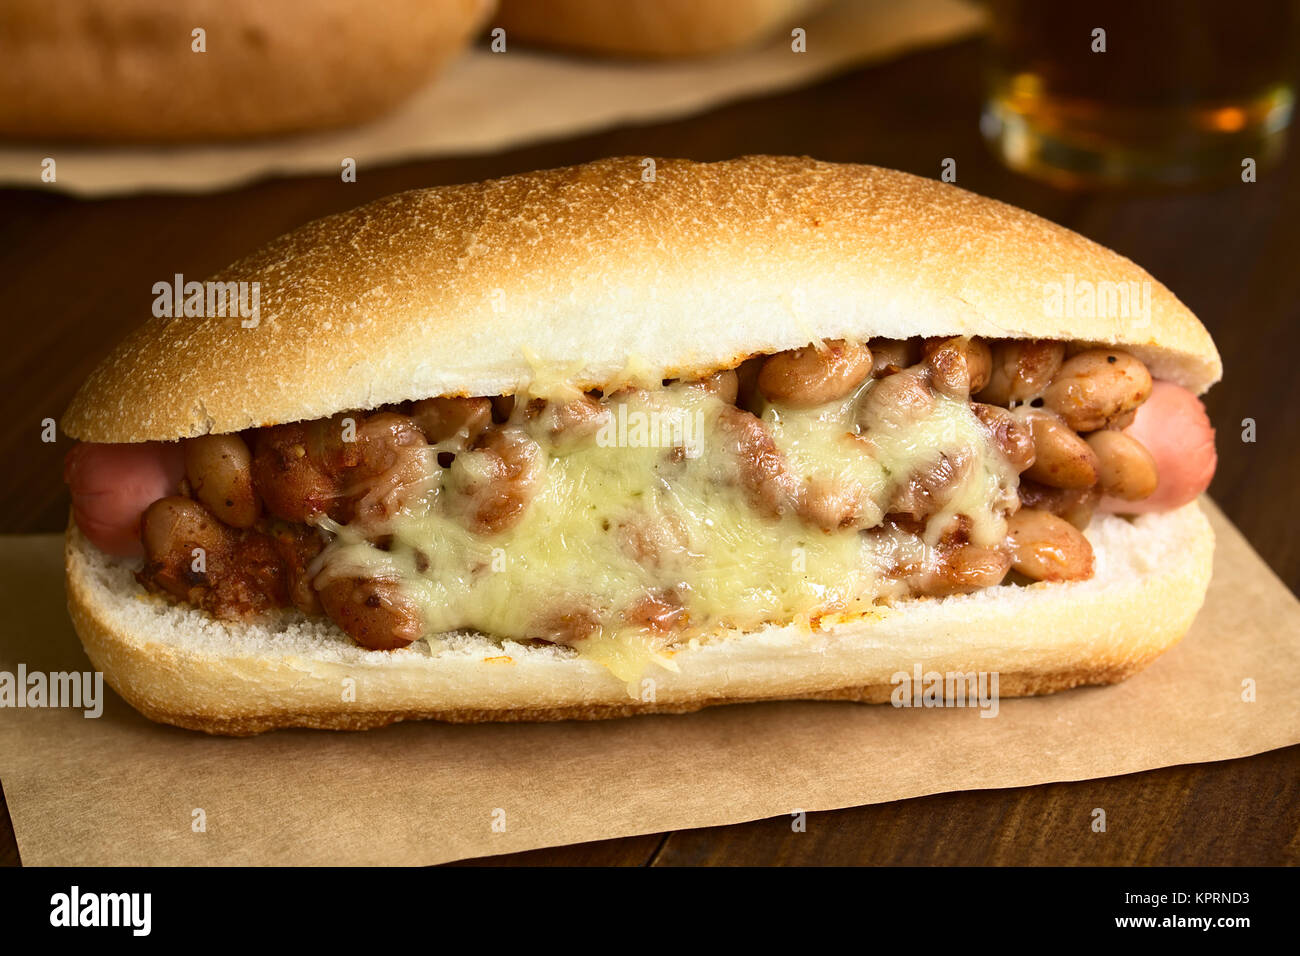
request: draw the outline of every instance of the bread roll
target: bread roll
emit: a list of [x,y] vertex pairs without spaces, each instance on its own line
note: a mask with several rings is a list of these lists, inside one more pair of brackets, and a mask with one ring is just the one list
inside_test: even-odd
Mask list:
[[[67,0],[11,0],[0,6],[0,30],[5,54],[0,59],[0,138],[116,142],[168,142],[239,139],[349,125],[379,116],[415,91],[468,43],[493,9],[493,0],[398,0],[366,6],[347,0]],[[193,52],[192,30],[204,29],[206,52]]]
[[[219,273],[217,281],[260,284],[260,317],[252,328],[231,317],[150,318],[90,376],[61,423],[66,434],[94,443],[164,441],[296,421],[432,396],[495,396],[562,379],[585,388],[621,382],[631,366],[647,378],[692,377],[819,339],[962,335],[1094,342],[1121,347],[1142,359],[1156,377],[1201,393],[1221,375],[1220,359],[1206,330],[1172,294],[1131,261],[1028,213],[940,183],[878,168],[759,156],[712,164],[632,157],[478,183],[404,193],[306,225]],[[1091,580],[991,588],[964,596],[905,600],[852,619],[739,632],[720,628],[672,649],[676,671],[656,672],[648,695],[568,647],[526,645],[473,633],[445,633],[391,653],[360,649],[331,621],[283,611],[254,624],[217,621],[203,611],[144,593],[128,561],[107,557],[70,526],[67,555],[69,610],[93,662],[128,701],[154,719],[215,733],[246,734],[287,726],[358,729],[421,716],[456,721],[564,719],[685,711],[716,703],[785,698],[887,700],[900,670],[999,672],[1001,697],[1123,680],[1183,636],[1205,595],[1214,545],[1207,520],[1193,504],[1131,520],[1099,514],[1087,530],[1097,567]],[[1135,284],[1150,300],[1140,321],[1064,313],[1045,304],[1045,286],[1080,280]],[[355,701],[342,696],[346,677],[356,681]]]
[[664,58],[708,55],[753,45],[824,6],[827,0],[618,0],[503,0],[495,22],[506,30],[508,42],[517,41],[577,51],[620,56]]

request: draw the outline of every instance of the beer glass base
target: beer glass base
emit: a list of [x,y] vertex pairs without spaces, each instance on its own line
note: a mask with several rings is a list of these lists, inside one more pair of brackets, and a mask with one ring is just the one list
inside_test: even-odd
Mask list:
[[1072,130],[1059,121],[1059,115],[1042,103],[1033,112],[1013,108],[1008,100],[995,96],[986,101],[981,121],[981,131],[995,154],[1012,170],[1057,185],[1070,187],[1144,185],[1191,185],[1240,180],[1246,158],[1255,160],[1257,169],[1268,167],[1281,158],[1292,113],[1293,97],[1289,88],[1281,88],[1251,105],[1258,120],[1239,130],[1217,131],[1186,124],[1178,134],[1160,142],[1139,142],[1101,135],[1097,129]]

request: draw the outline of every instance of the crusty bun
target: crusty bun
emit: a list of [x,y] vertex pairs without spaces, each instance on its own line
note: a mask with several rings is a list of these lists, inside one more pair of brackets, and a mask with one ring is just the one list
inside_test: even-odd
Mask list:
[[[345,0],[10,0],[0,6],[0,27],[4,56],[0,58],[0,137],[113,141],[175,141],[240,138],[348,125],[382,114],[414,91],[467,44],[492,11],[492,0],[396,0],[364,6]],[[192,52],[192,30],[206,30],[206,52]]]
[[[1214,534],[1196,502],[1175,511],[1128,519],[1099,514],[1087,532],[1096,556],[1096,577],[1082,582],[994,588],[969,595],[907,601],[865,620],[812,632],[793,626],[694,641],[673,655],[678,674],[655,667],[654,701],[639,701],[606,669],[566,648],[500,644],[472,634],[444,634],[434,652],[423,640],[397,652],[361,650],[331,622],[288,613],[263,626],[219,622],[197,609],[148,595],[135,581],[127,564],[100,553],[72,526],[67,539],[68,598],[73,621],[94,665],[131,705],[152,719],[212,733],[243,735],[292,726],[358,730],[421,717],[453,721],[592,719],[640,713],[683,712],[714,704],[785,698],[886,702],[899,671],[998,672],[1000,697],[1052,692],[1081,685],[1117,682],[1135,673],[1184,636],[1202,601],[1210,578]],[[348,679],[354,682],[351,702],[343,702]]]
[[[960,335],[1081,340],[1122,346],[1142,358],[1155,376],[1201,392],[1221,374],[1219,357],[1205,329],[1173,295],[1130,261],[1032,215],[936,182],[879,169],[786,158],[756,157],[715,164],[629,158],[475,184],[402,194],[305,226],[222,272],[217,281],[259,283],[262,311],[253,329],[233,317],[150,320],[91,375],[64,418],[66,433],[94,442],[137,442],[233,431],[439,395],[496,395],[558,380],[593,388],[637,378],[689,377],[818,339]],[[129,701],[149,717],[212,732],[246,734],[283,726],[362,728],[422,716],[457,721],[584,718],[692,710],[714,703],[779,698],[887,699],[899,670],[997,671],[1005,697],[1120,680],[1183,636],[1206,592],[1214,541],[1197,505],[1133,520],[1099,515],[1088,530],[1096,556],[1095,577],[1079,583],[997,587],[960,597],[911,600],[849,621],[708,634],[670,649],[674,670],[655,668],[653,700],[634,695],[604,667],[568,648],[502,643],[476,634],[444,634],[393,653],[361,650],[331,621],[284,613],[262,624],[232,624],[144,592],[127,562],[108,558],[70,527],[67,556],[70,610],[90,657]],[[1044,283],[1133,283],[1150,296],[1141,322],[1055,312],[1045,305]]]
[[773,34],[778,29],[826,4],[826,0],[593,0],[502,0],[495,23],[506,29],[507,39],[585,52],[642,57],[671,57],[705,55],[748,46]]
[[[403,193],[308,224],[222,271],[216,281],[260,283],[260,322],[245,329],[237,318],[151,318],[95,370],[72,403],[61,425],[71,437],[100,442],[168,440],[304,419],[436,395],[511,394],[543,375],[593,388],[618,380],[631,367],[667,378],[727,368],[750,354],[804,346],[814,339],[950,334],[1080,340],[1123,346],[1145,361],[1153,375],[1201,392],[1221,376],[1221,362],[1208,332],[1174,295],[1134,263],[1062,227],[1015,208],[939,182],[873,167],[763,156],[716,163],[625,158],[471,184]],[[1046,306],[1045,283],[1132,283],[1150,293],[1149,316],[1138,320],[1055,313]]]

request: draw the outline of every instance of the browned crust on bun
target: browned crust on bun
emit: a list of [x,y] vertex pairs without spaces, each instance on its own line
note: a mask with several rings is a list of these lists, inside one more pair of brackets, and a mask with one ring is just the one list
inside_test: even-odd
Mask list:
[[713,54],[751,45],[769,37],[779,28],[827,4],[825,0],[605,0],[503,0],[494,23],[506,29],[507,42],[516,41],[592,53],[638,57],[677,57]]
[[[221,271],[215,281],[259,283],[261,315],[255,328],[243,328],[239,318],[150,318],[96,369],[74,399],[61,425],[70,437],[101,442],[168,440],[304,419],[438,395],[512,394],[543,376],[595,388],[637,372],[674,378],[729,367],[750,354],[804,346],[815,339],[960,335],[1090,341],[1127,348],[1155,375],[1201,392],[1221,376],[1221,361],[1207,330],[1173,294],[1128,259],[1032,214],[936,181],[878,168],[787,157],[758,156],[717,163],[624,158],[470,184],[402,193],[308,224]],[[1150,294],[1150,315],[1139,319],[1053,314],[1048,288],[1080,282],[1135,283]]]
[[[605,720],[648,715],[676,715],[694,713],[712,706],[769,702],[786,699],[877,704],[888,703],[897,686],[889,684],[871,684],[815,693],[802,693],[790,699],[780,695],[746,698],[714,697],[673,704],[640,703],[533,708],[384,711],[364,713],[282,713],[272,716],[212,717],[155,709],[146,704],[135,708],[152,721],[220,736],[251,736],[283,728],[355,731],[375,729],[406,721],[431,720],[449,723],[514,723]],[[999,698],[1045,695],[1078,687],[1118,683],[1138,673],[1159,656],[1163,648],[1146,657],[1116,667],[1092,666],[1069,667],[1050,673],[1017,673],[1000,675]]]
[[[0,7],[4,55],[0,59],[0,137],[119,142],[170,142],[243,138],[348,125],[381,115],[415,91],[466,45],[492,12],[492,0],[391,0],[369,7],[347,0],[275,0],[9,0]],[[192,30],[206,30],[206,52],[192,51]]]
[[[633,699],[627,687],[598,665],[563,648],[500,644],[478,635],[439,635],[435,651],[421,641],[399,652],[375,652],[358,648],[330,621],[304,619],[248,625],[215,621],[199,609],[151,597],[135,582],[126,563],[104,556],[71,525],[66,550],[69,607],[74,625],[94,665],[132,706],[152,719],[211,733],[245,735],[282,727],[362,729],[415,718],[461,722],[582,719],[693,711],[710,705],[774,699],[882,701],[888,699],[894,674],[921,662],[927,671],[999,672],[999,697],[1046,693],[1076,686],[1116,682],[1132,675],[1184,636],[1204,598],[1211,571],[1214,536],[1198,504],[1192,503],[1174,511],[1137,517],[1097,516],[1087,532],[1097,558],[1097,574],[1088,581],[991,588],[971,595],[907,601],[867,618],[813,632],[792,625],[743,634],[727,633],[678,649],[673,658],[680,672],[655,671],[655,700]],[[354,701],[342,702],[344,679],[354,680]]]

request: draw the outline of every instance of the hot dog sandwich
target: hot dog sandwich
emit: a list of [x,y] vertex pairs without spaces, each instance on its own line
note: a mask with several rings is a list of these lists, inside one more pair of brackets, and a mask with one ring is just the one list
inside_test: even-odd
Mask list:
[[881,169],[775,156],[708,164],[632,158],[402,194],[306,225],[221,272],[212,282],[258,284],[259,319],[194,315],[148,320],[89,377],[61,424],[78,441],[65,464],[74,508],[66,542],[70,614],[92,661],[132,705],[153,719],[216,733],[247,734],[284,726],[364,728],[417,717],[459,721],[588,718],[692,710],[715,703],[791,698],[887,701],[900,670],[998,672],[1003,697],[1118,681],[1142,668],[1186,633],[1207,589],[1214,539],[1195,500],[1214,472],[1213,432],[1197,396],[1221,376],[1220,359],[1204,327],[1169,291],[1128,260],[1033,215],[943,184]]

